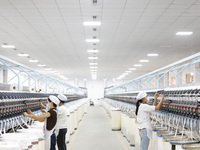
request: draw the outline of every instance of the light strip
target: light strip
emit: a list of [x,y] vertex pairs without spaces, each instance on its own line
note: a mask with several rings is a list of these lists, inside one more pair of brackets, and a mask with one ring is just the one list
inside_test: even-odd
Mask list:
[[131,73],[133,71],[124,71],[127,73]]
[[98,50],[87,50],[88,53],[98,53],[100,51]]
[[39,67],[45,67],[47,65],[43,64],[38,64]]
[[134,67],[138,67],[142,66],[142,64],[134,64]]
[[45,70],[49,71],[53,69],[51,68],[46,68]]
[[90,69],[97,69],[97,67],[90,67]]
[[98,65],[98,63],[89,63],[89,65]]
[[189,35],[193,34],[193,32],[177,32],[176,35]]
[[30,56],[27,54],[22,53],[20,54],[16,54],[19,56],[25,57],[26,56]]
[[158,56],[158,54],[147,54],[147,56]]
[[129,68],[129,70],[136,70],[136,68]]
[[140,62],[149,62],[149,60],[140,60]]
[[15,48],[15,46],[13,45],[1,45],[2,48]]
[[39,62],[39,60],[29,60],[29,62]]
[[93,21],[89,22],[83,22],[83,25],[86,26],[100,26],[101,24],[101,22],[97,21]]
[[89,43],[98,43],[99,41],[99,39],[86,39],[85,41]]
[[88,57],[88,59],[98,59],[98,57]]

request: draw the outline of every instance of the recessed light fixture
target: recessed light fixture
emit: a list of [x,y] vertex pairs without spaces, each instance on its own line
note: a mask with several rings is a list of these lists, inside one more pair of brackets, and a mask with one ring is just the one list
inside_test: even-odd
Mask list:
[[51,68],[45,68],[45,70],[49,71],[53,69]]
[[193,32],[177,32],[176,35],[189,35],[193,34]]
[[98,63],[89,63],[89,65],[98,65]]
[[97,69],[97,67],[95,65],[94,67],[90,67],[90,69]]
[[92,72],[97,72],[97,70],[89,70]]
[[98,57],[88,57],[88,59],[98,59]]
[[33,60],[29,60],[29,62],[35,62],[36,63],[40,61],[38,60],[37,60],[31,59]]
[[45,67],[47,65],[43,64],[38,64],[39,67]]
[[2,48],[15,48],[15,46],[13,45],[1,45]]
[[135,67],[139,67],[143,65],[141,64],[134,64]]
[[140,60],[140,62],[149,62],[149,60]]
[[88,53],[98,53],[100,51],[98,50],[87,50]]
[[128,70],[130,71],[124,71],[127,73],[131,73],[133,71]]
[[136,68],[129,68],[129,70],[136,70]]
[[21,53],[16,55],[20,56],[25,57],[30,55],[27,54]]
[[86,39],[85,41],[89,43],[98,43],[99,41],[99,39]]
[[92,21],[88,22],[83,22],[83,25],[86,26],[100,26],[101,24],[101,22],[97,21]]
[[151,54],[147,54],[147,56],[158,56],[158,54],[152,53]]

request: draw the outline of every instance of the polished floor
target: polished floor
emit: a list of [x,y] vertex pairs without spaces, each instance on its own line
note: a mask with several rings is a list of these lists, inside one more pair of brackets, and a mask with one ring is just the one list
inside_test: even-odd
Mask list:
[[112,131],[111,128],[111,123],[110,119],[108,115],[102,106],[98,104],[98,101],[95,101],[95,105],[89,107],[87,113],[83,118],[83,119],[79,124],[78,128],[72,137],[69,144],[68,145],[68,150],[135,150],[135,148],[130,146],[126,139],[123,136],[120,131]]

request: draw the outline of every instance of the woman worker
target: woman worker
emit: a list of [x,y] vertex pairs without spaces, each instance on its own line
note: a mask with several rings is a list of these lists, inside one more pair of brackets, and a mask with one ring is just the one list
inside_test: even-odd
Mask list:
[[65,95],[61,94],[60,94],[56,97],[60,100],[59,107],[57,109],[58,118],[56,126],[56,128],[57,142],[58,150],[65,150],[67,149],[65,141],[65,137],[67,132],[67,116],[68,114],[67,107],[64,106],[64,104],[67,100],[67,97]]
[[58,106],[60,102],[56,96],[50,95],[48,98],[47,103],[48,101],[48,105],[50,108],[50,110],[46,113],[40,116],[35,116],[31,111],[30,114],[27,114],[25,111],[23,114],[24,116],[31,117],[31,118],[41,122],[45,122],[44,125],[44,129],[45,145],[45,150],[55,150],[56,141],[56,137],[54,132],[57,121],[57,114],[56,110],[57,104]]
[[148,105],[147,102],[147,93],[142,91],[138,93],[137,98],[136,109],[137,121],[139,132],[139,134],[141,138],[140,150],[148,150],[149,142],[151,137],[152,131],[150,120],[150,113],[156,110],[159,110],[161,107],[164,99],[164,95],[162,95],[161,99],[158,105],[157,104],[157,98],[159,97],[159,93],[157,93],[156,92],[154,101],[153,106]]

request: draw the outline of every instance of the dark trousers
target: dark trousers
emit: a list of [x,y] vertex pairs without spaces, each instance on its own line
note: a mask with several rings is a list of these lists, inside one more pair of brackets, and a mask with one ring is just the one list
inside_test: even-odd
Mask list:
[[51,146],[50,150],[56,150],[55,145],[56,147],[56,136],[54,132],[51,136]]
[[65,136],[67,132],[67,128],[63,128],[65,129],[61,129],[60,128],[59,133],[57,137],[57,142],[58,150],[67,150],[66,144],[65,141]]

